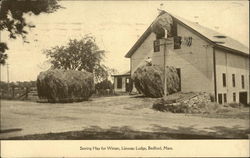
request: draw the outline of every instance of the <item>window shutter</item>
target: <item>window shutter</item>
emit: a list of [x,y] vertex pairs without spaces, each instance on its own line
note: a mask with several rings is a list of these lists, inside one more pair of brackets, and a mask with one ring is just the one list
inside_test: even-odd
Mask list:
[[180,49],[181,47],[181,43],[182,37],[178,36],[175,36],[174,39],[174,49]]
[[159,40],[155,40],[154,43],[154,52],[159,52],[160,50],[160,41]]

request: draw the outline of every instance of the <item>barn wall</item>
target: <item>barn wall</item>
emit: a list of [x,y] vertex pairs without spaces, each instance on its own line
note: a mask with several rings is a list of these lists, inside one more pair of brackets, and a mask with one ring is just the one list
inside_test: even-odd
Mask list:
[[154,33],[151,33],[145,40],[141,45],[134,53],[131,57],[131,74],[133,74],[136,69],[141,65],[145,64],[145,60],[149,57],[153,57],[152,56],[154,52],[153,51],[153,42],[155,39],[156,38]]
[[[225,94],[227,95],[227,102],[229,103],[234,102],[233,99],[233,93],[236,93],[236,102],[239,102],[239,92],[248,92],[248,103],[250,98],[249,91],[249,58],[229,53],[223,50],[215,49],[216,59],[216,63],[217,89],[218,93]],[[226,86],[223,86],[222,75],[224,72],[226,75]],[[241,75],[244,75],[244,79],[245,88],[242,88],[241,77]],[[233,74],[235,74],[235,87],[233,87],[232,73]],[[224,103],[224,97],[222,100],[223,100]]]
[[[181,25],[177,24],[177,30],[178,36],[185,37],[192,37],[192,42],[191,46],[187,46],[184,42],[181,46],[181,49],[174,49],[173,38],[171,38],[167,42],[166,61],[166,65],[181,69],[181,88],[183,92],[188,92],[192,91],[197,92],[206,92],[214,94],[214,88],[213,65],[213,49],[211,45],[201,38]],[[152,61],[154,65],[163,65],[164,57],[163,58],[164,44],[161,47],[161,52],[155,52],[153,55],[153,59]]]
[[[213,46],[207,42],[202,38],[191,31],[178,23],[177,28],[177,32],[178,36],[185,37],[192,37],[192,45],[188,46],[184,44],[181,45],[181,49],[174,49],[173,43],[173,39],[168,40],[166,60],[166,65],[173,66],[181,69],[181,87],[183,92],[188,92],[192,91],[196,92],[201,91],[210,93],[214,94],[215,90],[214,79]],[[227,52],[221,50],[215,49],[216,69],[216,76],[217,94],[222,93],[227,93],[227,102],[233,102],[233,93],[236,92],[236,101],[239,102],[239,92],[248,91],[248,103],[250,98],[249,89],[249,58],[244,57]],[[146,57],[151,57],[153,65],[163,65],[164,54],[163,53],[164,49],[164,45],[161,45],[160,52],[154,52],[153,47],[153,42],[156,38],[154,33],[151,33],[146,39],[143,43],[135,52],[131,57],[131,75],[141,64],[145,64]],[[226,73],[227,79],[227,87],[223,87],[222,82],[222,72]],[[236,77],[236,87],[232,87],[232,74],[234,73]],[[241,87],[241,75],[244,75],[245,81],[245,87],[243,90]],[[160,42],[163,44],[164,40]],[[217,97],[218,100],[218,94]]]

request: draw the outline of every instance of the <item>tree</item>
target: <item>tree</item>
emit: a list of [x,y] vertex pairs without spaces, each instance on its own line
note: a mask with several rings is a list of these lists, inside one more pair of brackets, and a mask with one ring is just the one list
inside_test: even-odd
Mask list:
[[[30,28],[35,27],[34,25],[30,24],[27,23],[23,16],[26,13],[32,13],[36,15],[38,15],[43,12],[48,13],[54,12],[56,10],[61,7],[57,2],[57,0],[3,0],[1,1],[0,2],[0,32],[5,30],[9,32],[9,38],[16,39],[18,35],[19,36],[21,36],[25,41],[25,38],[28,33],[28,31],[24,28]],[[0,41],[0,64],[5,64],[7,57],[6,51],[8,48],[6,44]]]
[[94,74],[95,78],[96,81],[100,81],[105,79],[108,78],[109,74],[112,70],[102,64],[102,60],[103,61],[105,56],[105,52],[104,50],[100,50],[95,41],[95,38],[91,36],[85,36],[79,40],[75,39],[71,39],[65,46],[57,46],[53,47],[50,49],[44,50],[44,52],[52,65],[52,68],[55,68],[68,70],[68,69],[81,71],[85,70]]
[[0,42],[0,64],[3,64],[4,65],[7,58],[7,53],[6,55],[5,50],[9,49],[8,48],[6,44],[7,43],[4,43]]
[[7,91],[8,89],[8,83],[3,81],[0,81],[0,90],[2,90]]

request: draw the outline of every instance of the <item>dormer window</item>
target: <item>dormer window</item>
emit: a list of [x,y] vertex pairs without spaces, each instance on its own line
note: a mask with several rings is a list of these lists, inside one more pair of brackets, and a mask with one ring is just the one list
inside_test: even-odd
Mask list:
[[226,36],[222,35],[217,35],[213,37],[220,38],[226,38]]
[[158,39],[154,41],[154,52],[159,52],[160,50],[160,41]]

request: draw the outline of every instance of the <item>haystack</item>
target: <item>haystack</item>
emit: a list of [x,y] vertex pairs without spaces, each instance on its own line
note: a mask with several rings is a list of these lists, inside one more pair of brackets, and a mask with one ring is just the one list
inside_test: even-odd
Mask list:
[[[132,76],[132,78],[135,84],[135,86],[138,91],[146,96],[156,98],[162,97],[164,94],[164,85],[163,87],[164,81],[164,76],[163,78],[164,71],[163,67],[157,66],[147,66],[143,65],[136,70]],[[171,94],[176,92],[178,91],[180,86],[179,83],[179,78],[176,69],[173,67],[168,67],[167,65],[166,70],[166,77],[167,83],[166,81],[167,87],[167,94]]]
[[65,70],[53,69],[55,70],[50,70],[43,72],[40,73],[37,78],[37,85],[38,95],[40,99],[47,99],[49,103],[50,102],[54,103],[57,102],[61,102],[65,103],[70,102],[77,102],[81,101],[88,100],[91,95],[93,94],[94,90],[94,83],[93,76],[91,73],[83,71]]

